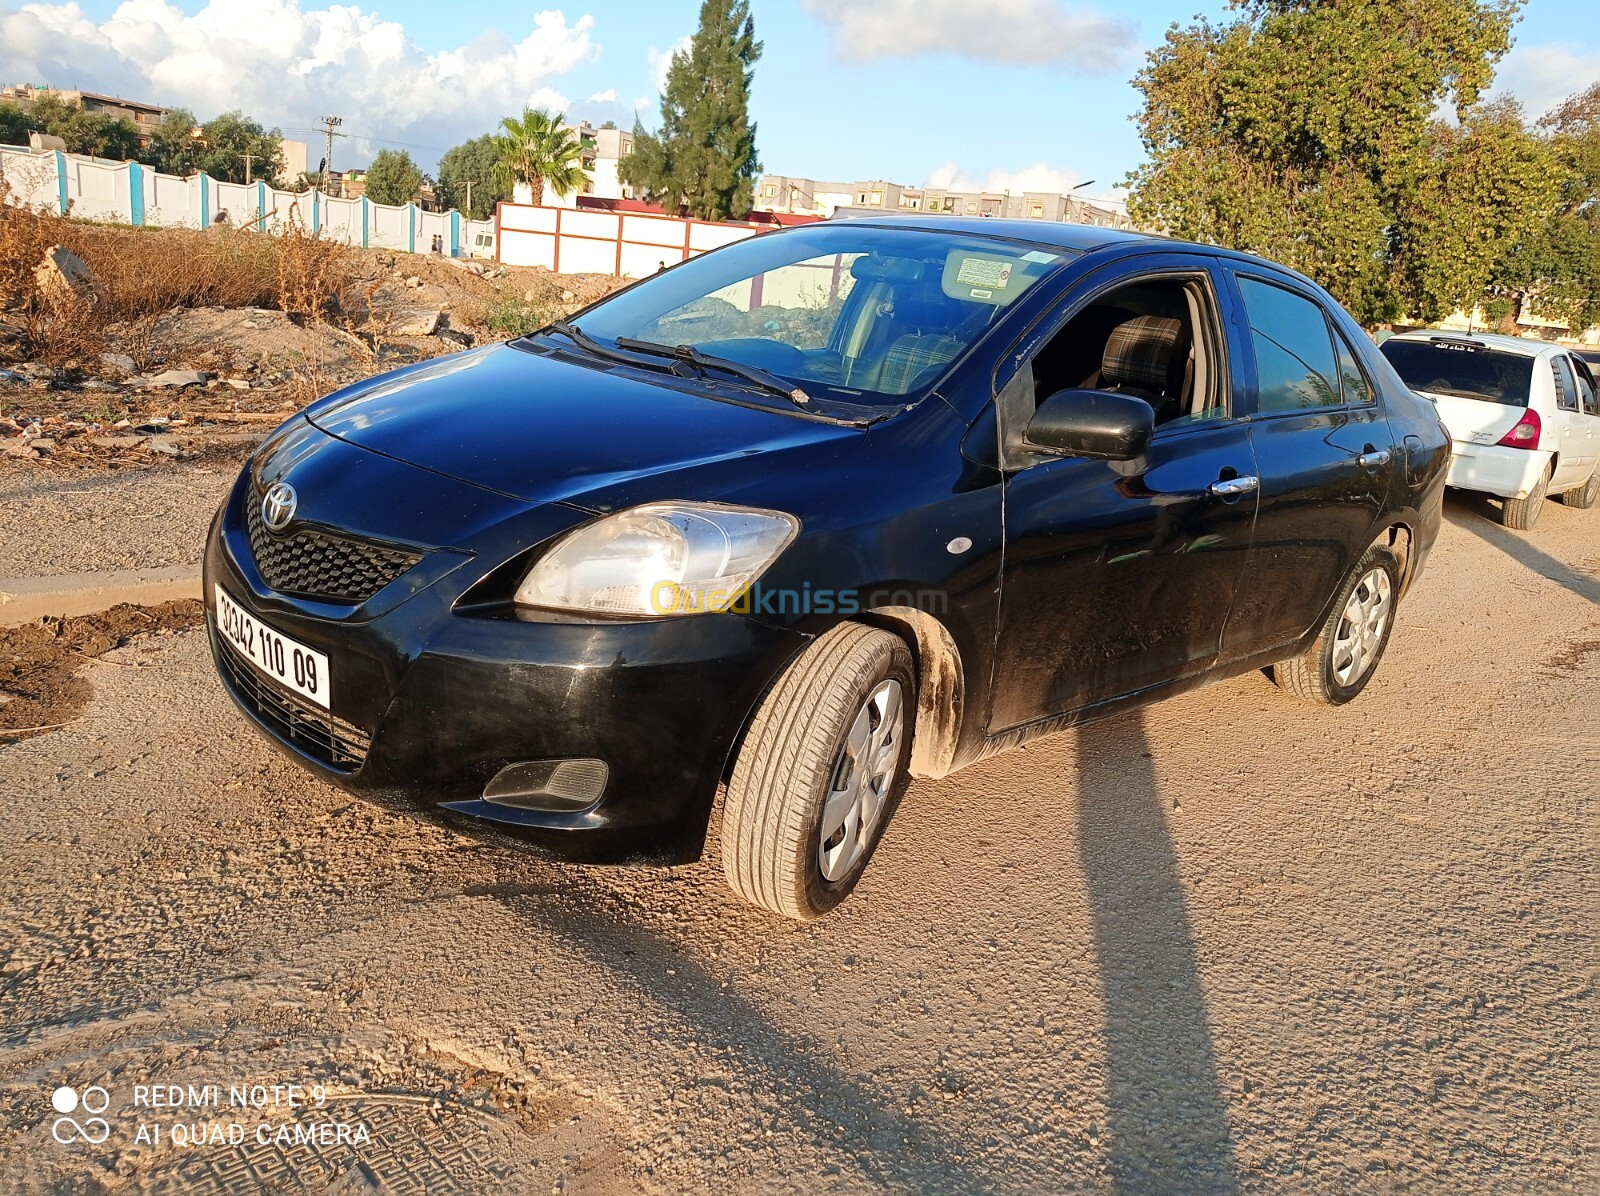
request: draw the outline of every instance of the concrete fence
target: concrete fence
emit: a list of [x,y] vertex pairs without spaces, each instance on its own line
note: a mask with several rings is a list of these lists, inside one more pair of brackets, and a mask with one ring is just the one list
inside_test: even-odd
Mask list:
[[494,221],[470,221],[457,212],[425,212],[416,205],[388,206],[362,199],[338,199],[315,192],[297,193],[268,187],[265,183],[235,184],[213,179],[202,173],[183,178],[162,174],[133,162],[112,162],[55,151],[36,152],[0,146],[0,175],[7,181],[11,202],[94,220],[144,226],[204,228],[222,220],[236,227],[254,224],[264,232],[277,232],[288,220],[295,204],[306,229],[354,245],[417,253],[430,253],[434,236],[439,236],[449,256],[469,256],[474,248],[483,253],[482,235],[493,235]]
[[502,202],[497,207],[496,244],[498,260],[512,265],[539,266],[561,273],[593,273],[639,278],[703,252],[768,230],[765,226],[699,221],[645,213],[593,211]]

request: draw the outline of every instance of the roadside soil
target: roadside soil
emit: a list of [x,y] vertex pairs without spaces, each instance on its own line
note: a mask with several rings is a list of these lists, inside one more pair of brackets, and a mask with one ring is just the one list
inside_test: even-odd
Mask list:
[[[91,680],[81,672],[86,661],[97,660],[138,637],[167,635],[203,622],[204,610],[198,601],[190,600],[145,607],[122,604],[102,613],[58,619],[16,627],[0,627],[0,745],[13,742],[31,734],[52,730],[74,719],[93,695]],[[136,662],[108,662],[126,666],[139,667]]]
[[[1600,769],[1600,514],[1551,505],[1528,535],[1494,526],[1490,504],[1451,495],[1440,544],[1399,619],[1381,670],[1359,701],[1333,710],[1296,703],[1253,674],[1069,732],[910,790],[860,890],[828,919],[802,927],[738,905],[724,885],[717,850],[686,869],[605,870],[564,865],[373,806],[313,779],[262,740],[220,691],[198,628],[128,642],[78,671],[94,696],[67,727],[0,746],[0,1190],[50,1192],[1014,1192],[1594,1191],[1600,1188],[1595,792]],[[107,1090],[107,1139],[54,1141],[51,1093],[59,1085]],[[228,1108],[229,1085],[322,1084],[321,1106]],[[174,1110],[135,1104],[136,1085],[220,1085],[222,1107]],[[241,1125],[246,1141],[173,1142],[178,1123]],[[366,1144],[278,1132],[333,1122],[367,1128]]]

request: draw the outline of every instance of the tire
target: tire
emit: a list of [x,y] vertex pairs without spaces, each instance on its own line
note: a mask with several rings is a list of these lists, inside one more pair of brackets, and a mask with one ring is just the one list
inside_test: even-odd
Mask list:
[[[728,884],[744,900],[789,918],[812,921],[848,897],[871,858],[909,780],[908,768],[916,707],[916,675],[908,645],[890,632],[854,624],[837,626],[810,646],[783,674],[761,704],[740,749],[727,790],[721,830],[722,859]],[[836,825],[828,843],[822,834],[825,815]]]
[[1597,463],[1586,484],[1580,487],[1564,492],[1559,496],[1562,502],[1567,506],[1579,509],[1591,509],[1600,499],[1600,463]]
[[1504,499],[1501,511],[1501,521],[1504,526],[1516,530],[1524,531],[1531,530],[1537,522],[1548,494],[1548,487],[1551,470],[1548,465],[1533,490],[1525,499]]
[[[1331,612],[1314,642],[1301,655],[1272,666],[1272,680],[1282,689],[1302,699],[1324,705],[1342,705],[1359,695],[1373,676],[1389,640],[1400,589],[1398,560],[1387,547],[1375,546],[1364,555],[1340,587]],[[1361,659],[1356,661],[1354,649],[1359,648]],[[1357,619],[1368,620],[1364,629]]]

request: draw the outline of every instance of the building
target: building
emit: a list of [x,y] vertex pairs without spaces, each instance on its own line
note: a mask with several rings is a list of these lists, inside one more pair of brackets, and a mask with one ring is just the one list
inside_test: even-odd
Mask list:
[[1014,219],[1032,219],[1130,229],[1132,225],[1123,212],[1070,195],[1040,192],[1008,193],[976,192],[910,187],[882,180],[830,182],[787,176],[765,175],[757,188],[755,208],[776,213],[802,213],[830,216],[842,208],[868,214],[873,211],[922,212]]
[[161,120],[171,109],[161,106],[78,90],[60,89],[23,84],[0,87],[0,103],[13,105],[24,110],[29,110],[37,99],[49,96],[88,112],[102,114],[113,120],[125,120],[132,124],[137,132],[141,149],[149,144]]

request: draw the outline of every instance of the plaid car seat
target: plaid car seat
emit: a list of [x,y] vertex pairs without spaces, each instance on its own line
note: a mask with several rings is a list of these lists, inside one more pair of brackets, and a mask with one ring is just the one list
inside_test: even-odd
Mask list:
[[966,342],[951,332],[963,313],[956,304],[918,300],[900,300],[896,315],[914,330],[898,336],[889,346],[879,370],[876,389],[889,394],[906,394],[916,388],[925,372],[954,360],[965,349]]
[[1105,345],[1098,386],[1103,389],[1136,395],[1149,401],[1156,410],[1158,423],[1175,415],[1183,383],[1183,373],[1175,371],[1175,367],[1187,361],[1186,331],[1183,322],[1175,318],[1140,316],[1116,326]]

